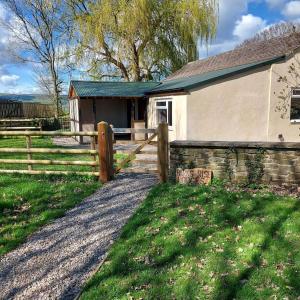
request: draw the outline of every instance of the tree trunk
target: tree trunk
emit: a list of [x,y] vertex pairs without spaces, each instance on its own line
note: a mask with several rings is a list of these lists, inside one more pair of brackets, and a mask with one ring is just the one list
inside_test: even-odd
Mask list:
[[133,71],[133,81],[134,81],[138,82],[142,80],[141,76],[141,72],[139,62],[139,54],[136,48],[135,44],[132,45],[133,55],[133,63],[132,67]]
[[51,74],[53,87],[53,97],[55,108],[55,118],[58,118],[60,114],[60,96],[59,85],[59,81],[56,70],[55,69],[55,63],[53,60],[50,65]]

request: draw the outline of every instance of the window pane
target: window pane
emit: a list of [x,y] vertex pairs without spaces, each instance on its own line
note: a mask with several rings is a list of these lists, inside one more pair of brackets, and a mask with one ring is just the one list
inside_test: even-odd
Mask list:
[[172,126],[172,103],[170,100],[168,103],[168,122],[169,126]]
[[300,94],[300,89],[293,89],[293,95],[295,95],[299,96]]
[[291,102],[291,114],[290,118],[293,119],[300,119],[300,99],[292,99]]
[[163,123],[167,123],[167,109],[158,109],[157,112],[157,122],[158,124]]
[[161,107],[164,106],[162,107],[166,106],[166,102],[156,102],[156,105],[157,107]]

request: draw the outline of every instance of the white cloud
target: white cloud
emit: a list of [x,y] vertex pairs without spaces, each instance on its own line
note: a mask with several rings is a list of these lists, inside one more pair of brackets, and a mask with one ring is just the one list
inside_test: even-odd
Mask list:
[[249,38],[253,36],[260,31],[264,29],[267,25],[267,24],[266,20],[265,20],[260,17],[249,14],[247,15],[243,15],[240,19],[236,21],[236,25],[233,31],[233,35],[237,37],[240,41],[242,41]]
[[260,3],[263,1],[267,1],[271,2],[273,0],[220,0],[219,5],[219,20],[217,36],[213,43],[208,48],[208,52],[205,46],[200,47],[200,57],[204,57],[214,55],[226,51],[233,49],[236,45],[241,43],[244,39],[250,37],[256,33],[261,30],[267,25],[266,21],[259,17],[247,15],[249,3]]
[[220,0],[219,5],[219,16],[218,35],[217,39],[220,41],[226,41],[226,40],[231,38],[232,36],[232,30],[235,25],[236,20],[242,15],[246,13],[247,11],[248,1],[246,0]]
[[266,0],[266,2],[269,8],[274,9],[279,9],[283,8],[283,7],[287,1],[288,0]]
[[0,82],[4,85],[10,86],[14,86],[18,83],[17,82],[20,78],[20,76],[16,75],[3,75],[1,76],[0,77]]
[[287,3],[286,4],[282,11],[282,14],[289,19],[296,19],[300,17],[300,1],[291,1]]

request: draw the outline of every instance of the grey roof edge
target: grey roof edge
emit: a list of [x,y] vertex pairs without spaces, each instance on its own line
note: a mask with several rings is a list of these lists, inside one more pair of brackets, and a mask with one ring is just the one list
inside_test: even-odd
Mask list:
[[235,68],[241,67],[241,69],[230,72],[211,78],[191,84],[187,84],[179,88],[159,89],[163,84],[163,82],[159,85],[150,91],[146,92],[146,95],[157,94],[161,93],[174,92],[185,91],[187,92],[195,88],[215,81],[233,76],[247,71],[268,65],[284,60],[288,56],[285,54],[283,55],[266,60],[260,61],[255,63],[255,62],[247,64],[235,66],[236,67],[227,68],[196,75],[189,77],[175,79],[166,81],[166,83],[177,82],[183,81],[195,78],[215,72],[228,70],[233,69],[237,69]]

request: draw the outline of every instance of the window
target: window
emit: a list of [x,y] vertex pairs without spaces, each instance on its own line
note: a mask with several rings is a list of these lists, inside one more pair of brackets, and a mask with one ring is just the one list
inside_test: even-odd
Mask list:
[[164,123],[168,123],[169,126],[172,126],[172,100],[168,99],[161,99],[163,100],[156,101],[157,120],[157,124]]
[[292,120],[299,120],[300,122],[300,89],[292,89],[291,103],[291,107],[290,118]]

